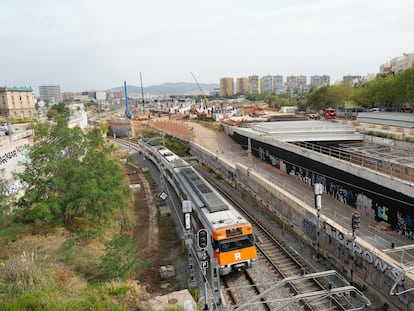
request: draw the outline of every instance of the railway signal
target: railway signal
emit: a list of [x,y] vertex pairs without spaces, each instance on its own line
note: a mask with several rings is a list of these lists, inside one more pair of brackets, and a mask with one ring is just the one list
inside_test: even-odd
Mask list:
[[359,228],[360,228],[360,214],[357,212],[356,212],[352,214],[352,221],[351,219],[352,226],[352,230],[354,231]]
[[324,185],[319,182],[315,182],[314,185],[314,191],[315,207],[317,210],[317,227],[318,225],[317,232],[317,250],[316,257],[319,258],[320,256],[320,217],[321,209],[322,205],[321,200],[323,192],[323,186]]
[[352,238],[352,243],[351,258],[351,262],[350,279],[351,285],[353,282],[353,270],[355,258],[355,230],[359,228],[360,228],[360,222],[361,220],[360,215],[358,212],[354,212],[351,217]]
[[197,243],[199,248],[204,250],[205,249],[208,247],[208,233],[206,229],[201,229],[198,231],[197,238]]

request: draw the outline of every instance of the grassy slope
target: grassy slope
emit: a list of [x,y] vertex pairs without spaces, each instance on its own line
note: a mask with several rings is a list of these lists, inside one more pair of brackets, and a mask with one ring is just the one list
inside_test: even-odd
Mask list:
[[[145,299],[146,291],[131,279],[124,282],[109,281],[102,268],[100,258],[104,253],[104,243],[111,239],[113,235],[118,233],[120,220],[126,218],[133,219],[131,203],[130,208],[123,212],[119,211],[115,216],[111,225],[104,229],[102,236],[96,238],[82,239],[75,233],[63,228],[37,227],[30,225],[13,223],[5,219],[0,223],[0,310],[79,310],[92,308],[94,310],[135,310],[139,300]],[[139,203],[139,197],[134,200],[135,204]]]

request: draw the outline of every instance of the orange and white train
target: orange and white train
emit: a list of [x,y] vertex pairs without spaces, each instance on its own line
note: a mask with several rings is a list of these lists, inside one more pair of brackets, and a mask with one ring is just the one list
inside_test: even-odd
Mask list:
[[195,170],[193,166],[163,146],[159,145],[155,145],[141,140],[139,144],[144,155],[153,162],[164,175],[181,200],[191,201],[192,210],[191,224],[195,232],[203,228],[208,231],[210,239],[208,253],[216,259],[219,267],[220,275],[225,275],[235,271],[239,271],[257,266],[257,256],[252,226],[238,211]]

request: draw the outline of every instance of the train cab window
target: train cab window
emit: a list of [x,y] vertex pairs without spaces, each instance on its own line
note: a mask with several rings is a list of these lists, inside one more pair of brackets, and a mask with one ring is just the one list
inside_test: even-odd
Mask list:
[[238,249],[249,247],[253,246],[254,244],[253,236],[252,235],[248,235],[248,236],[241,237],[233,239],[228,239],[219,242],[219,248],[220,252],[225,252],[232,251]]

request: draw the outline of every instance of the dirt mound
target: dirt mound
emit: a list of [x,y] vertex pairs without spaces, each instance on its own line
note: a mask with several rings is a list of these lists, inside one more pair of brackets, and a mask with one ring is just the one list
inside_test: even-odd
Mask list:
[[192,137],[192,129],[185,122],[173,120],[166,120],[164,121],[151,121],[149,124],[150,126],[158,129],[170,135],[175,136],[186,141],[190,141]]

